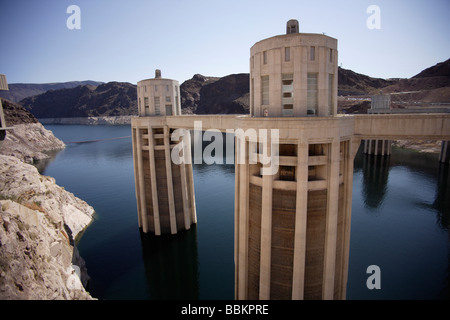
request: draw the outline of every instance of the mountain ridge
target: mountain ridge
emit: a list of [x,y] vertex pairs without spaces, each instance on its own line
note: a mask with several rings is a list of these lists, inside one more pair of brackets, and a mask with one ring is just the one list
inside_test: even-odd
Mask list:
[[26,98],[20,101],[21,104],[38,118],[51,118],[103,116],[117,116],[137,114],[137,97],[136,86],[126,82],[108,82],[97,86],[87,85],[83,85],[72,88],[53,90],[48,91],[39,95]]
[[100,82],[91,80],[86,80],[84,81],[55,82],[53,83],[12,83],[8,85],[10,91],[0,91],[0,97],[6,99],[10,100],[12,102],[19,102],[25,98],[43,93],[49,90],[55,90],[67,88],[73,88],[80,85],[92,85],[96,86],[101,84],[104,82]]
[[[406,79],[389,79],[375,78],[342,68],[338,67],[338,112],[353,113],[366,113],[370,105],[370,96],[381,92],[395,94],[392,99],[393,103],[450,103],[450,59],[423,70],[413,77]],[[39,95],[26,98],[19,102],[38,118],[67,118],[97,116],[124,116],[137,115],[137,101],[136,86],[127,82],[109,82],[96,85],[87,84],[71,88],[67,88],[47,91]],[[249,92],[249,73],[240,73],[221,77],[205,76],[197,73],[190,79],[183,82],[180,86],[181,109],[183,114],[245,114],[249,112],[250,97]]]

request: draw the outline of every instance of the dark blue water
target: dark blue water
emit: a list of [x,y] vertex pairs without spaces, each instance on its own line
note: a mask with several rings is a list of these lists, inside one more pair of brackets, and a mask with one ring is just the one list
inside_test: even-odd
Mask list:
[[[131,135],[130,126],[102,126],[46,125],[54,134],[68,144],[45,168],[43,173],[56,178],[57,183],[92,205],[96,211],[95,221],[88,227],[79,240],[78,247],[87,265],[90,277],[89,290],[93,296],[102,299],[234,299],[234,165],[194,165],[194,179],[198,224],[190,230],[174,236],[157,237],[141,234],[137,222],[131,138],[74,144],[68,142],[122,137]],[[450,245],[449,228],[450,188],[448,166],[440,166],[435,155],[428,155],[396,149],[391,157],[384,161],[379,157],[367,157],[358,153],[355,163],[350,256],[347,299],[449,299],[449,259]],[[369,290],[365,283],[369,276],[366,272],[368,265],[379,265],[381,272],[381,289]]]

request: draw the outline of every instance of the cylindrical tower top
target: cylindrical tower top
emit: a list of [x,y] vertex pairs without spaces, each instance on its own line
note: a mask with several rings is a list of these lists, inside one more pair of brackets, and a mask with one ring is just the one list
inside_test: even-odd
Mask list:
[[286,25],[286,34],[292,34],[299,33],[299,24],[298,20],[292,19],[288,21]]
[[337,40],[324,34],[298,33],[298,20],[288,20],[286,27],[286,34],[276,36],[259,41],[251,47],[250,68],[250,114],[255,117],[316,116],[334,116],[337,112],[337,91],[338,65]]
[[178,81],[170,79],[161,78],[161,72],[158,68],[155,72],[155,78],[142,80],[137,83],[138,110],[139,116],[161,116],[180,115],[181,113],[180,86]]

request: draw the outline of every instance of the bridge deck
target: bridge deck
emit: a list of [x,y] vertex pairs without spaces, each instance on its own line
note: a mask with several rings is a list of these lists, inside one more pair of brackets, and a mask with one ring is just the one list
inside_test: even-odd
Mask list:
[[355,135],[359,136],[363,139],[374,139],[405,140],[418,140],[422,139],[433,140],[450,140],[450,114],[372,114],[370,115],[354,115],[355,123]]
[[177,128],[194,129],[195,121],[201,121],[201,130],[216,129],[224,132],[228,129],[234,130],[240,127],[241,121],[246,122],[251,119],[255,126],[261,128],[264,120],[264,126],[273,127],[278,125],[281,129],[296,126],[302,126],[308,123],[312,125],[315,121],[335,121],[342,118],[350,126],[354,126],[354,135],[362,139],[416,140],[424,139],[429,140],[450,140],[450,114],[446,113],[440,114],[419,114],[378,114],[356,115],[347,115],[332,117],[304,117],[294,118],[290,117],[280,118],[256,118],[261,119],[261,123],[257,123],[256,119],[245,115],[192,115],[172,116],[150,117],[141,117],[133,118],[132,122],[134,126],[147,126],[151,123],[152,126],[167,126],[171,128]]

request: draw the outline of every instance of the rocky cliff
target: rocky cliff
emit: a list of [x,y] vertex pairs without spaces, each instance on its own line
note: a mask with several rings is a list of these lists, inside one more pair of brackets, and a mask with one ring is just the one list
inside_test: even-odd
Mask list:
[[185,114],[195,114],[197,110],[200,99],[201,98],[200,93],[202,87],[215,82],[221,78],[215,77],[207,77],[199,74],[195,74],[191,79],[187,80],[180,85],[180,94],[182,113]]
[[90,295],[84,289],[88,279],[85,265],[74,244],[74,239],[91,221],[95,210],[86,203],[56,184],[53,178],[40,175],[35,167],[25,163],[14,157],[0,155],[0,200],[1,211],[0,220],[0,299],[91,299]]
[[181,104],[183,114],[244,114],[249,112],[249,74],[233,74],[221,78],[215,77],[207,77],[196,73],[193,78],[186,81],[180,86]]
[[87,226],[92,220],[94,209],[86,203],[57,185],[53,178],[40,175],[36,167],[25,163],[48,157],[43,151],[64,148],[64,144],[38,122],[32,115],[17,104],[3,101],[5,109],[5,120],[8,126],[13,126],[13,130],[8,130],[5,141],[0,145],[0,299],[92,299],[84,287],[87,283],[88,277],[84,261],[80,256],[76,248],[74,240]]
[[7,131],[5,139],[0,146],[0,154],[13,156],[18,158],[23,161],[30,163],[49,158],[48,154],[43,152],[47,151],[63,149],[65,145],[62,141],[55,137],[52,132],[46,129],[31,113],[24,109],[21,105],[2,99],[2,104],[4,109],[5,121],[8,127],[14,128]]
[[339,67],[338,70],[338,96],[347,95],[365,95],[370,93],[375,92],[381,88],[394,84],[397,80],[387,80],[379,78],[373,78],[366,75],[360,74],[350,70]]
[[196,112],[198,114],[244,114],[249,113],[249,74],[234,74],[220,78],[216,81],[203,86],[200,91],[200,97]]

